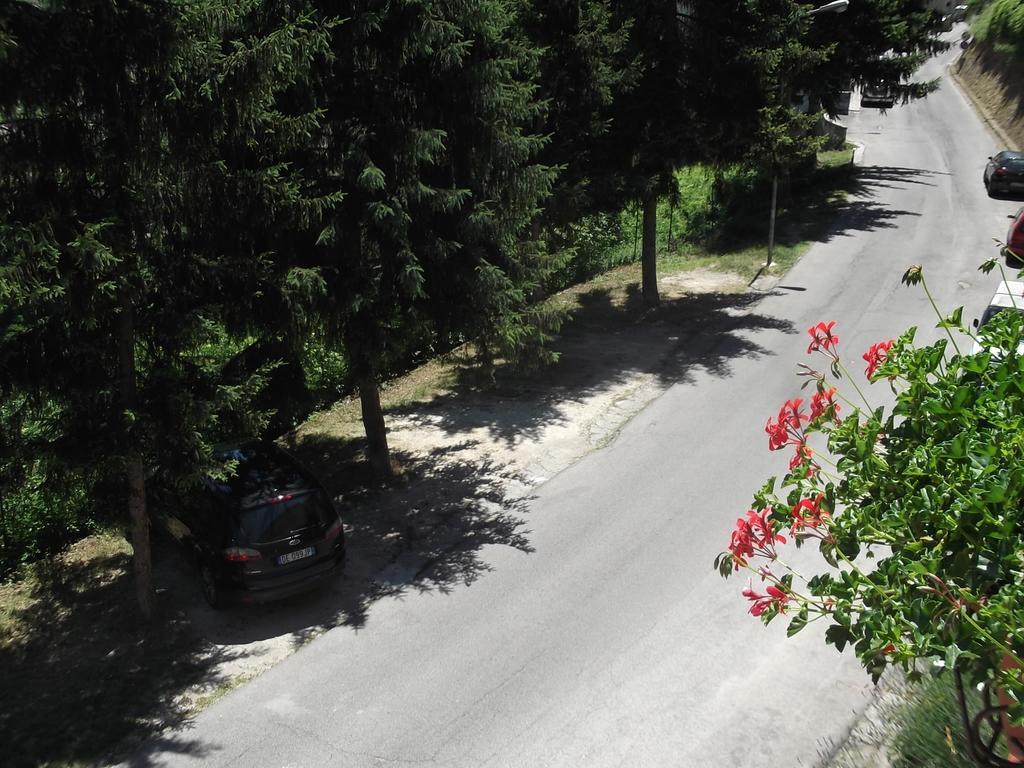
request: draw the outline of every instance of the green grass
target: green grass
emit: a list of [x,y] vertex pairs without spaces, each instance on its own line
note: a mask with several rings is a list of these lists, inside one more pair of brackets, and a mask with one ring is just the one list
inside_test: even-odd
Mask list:
[[819,168],[831,168],[840,167],[851,164],[855,147],[851,144],[847,143],[843,148],[836,150],[828,150],[817,153],[817,162]]
[[[887,760],[883,764],[893,768],[976,768],[970,756],[966,736],[960,717],[954,679],[950,673],[939,676],[925,676],[921,682],[911,683],[901,678],[883,682],[879,710],[871,719],[877,726],[870,741],[879,747]],[[864,768],[865,760],[862,748],[852,741],[831,760],[828,768]],[[975,689],[967,690],[968,712],[972,717],[982,710],[982,696]],[[1005,749],[998,754],[1005,758]]]
[[[767,259],[770,199],[768,182],[751,168],[737,166],[716,171],[706,166],[691,166],[677,172],[678,195],[674,203],[667,196],[659,202],[656,237],[660,275],[700,268],[733,272],[749,280],[756,276]],[[824,236],[835,219],[835,205],[843,200],[856,182],[852,162],[854,147],[848,143],[843,149],[819,153],[815,169],[780,188],[772,271],[779,274],[790,267],[811,244]],[[621,212],[616,220],[601,219],[601,236],[587,239],[586,269],[576,270],[574,282],[556,281],[556,288],[591,281],[606,284],[609,279],[617,283],[638,279],[638,267],[632,270],[640,255],[639,210],[634,205]],[[579,228],[585,234],[592,225],[584,221]],[[611,272],[610,276],[601,279],[599,275]]]
[[[908,690],[909,697],[906,703],[893,714],[896,726],[890,757],[893,768],[975,768],[966,746],[967,742],[958,709],[953,676],[949,674],[928,679]],[[968,698],[971,712],[978,712],[981,696],[972,690]]]

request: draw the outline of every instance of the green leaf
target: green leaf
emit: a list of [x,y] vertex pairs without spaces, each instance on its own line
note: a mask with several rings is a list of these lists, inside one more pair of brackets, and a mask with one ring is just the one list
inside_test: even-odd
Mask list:
[[367,190],[374,191],[383,190],[385,187],[385,176],[382,170],[372,163],[368,163],[363,169],[358,178],[358,183],[360,187]]
[[796,615],[791,620],[787,628],[787,636],[791,637],[796,634],[806,626],[808,619],[808,610],[805,604]]
[[826,642],[835,646],[838,651],[842,652],[846,646],[853,640],[853,634],[845,627],[839,624],[833,624],[827,629],[825,634]]

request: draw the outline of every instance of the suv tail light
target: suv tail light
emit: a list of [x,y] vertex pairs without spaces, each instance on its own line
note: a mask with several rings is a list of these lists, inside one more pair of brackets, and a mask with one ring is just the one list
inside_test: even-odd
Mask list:
[[329,542],[337,538],[343,529],[343,522],[338,518],[327,530],[325,533],[325,539]]
[[1000,177],[1005,176],[1008,170],[1004,167],[999,167],[994,171],[994,175]]
[[225,561],[232,562],[245,562],[254,561],[262,559],[260,552],[252,548],[230,547],[223,550],[223,556]]

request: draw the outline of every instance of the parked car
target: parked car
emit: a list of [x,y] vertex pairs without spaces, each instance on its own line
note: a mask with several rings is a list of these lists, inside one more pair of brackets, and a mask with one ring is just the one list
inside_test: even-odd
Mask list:
[[1004,150],[989,158],[983,174],[983,182],[989,194],[994,195],[1000,193],[1008,194],[1015,193],[1024,193],[1024,152]]
[[1008,261],[1013,260],[1020,263],[1024,263],[1024,207],[1021,207],[1013,217],[1007,234],[1006,247]]
[[861,95],[861,106],[874,106],[886,108],[893,107],[895,100],[895,95],[893,89],[885,83],[879,82],[874,82],[864,86]]
[[[979,329],[987,323],[998,313],[1005,310],[1015,310],[1019,312],[1024,312],[1024,282],[1016,281],[1000,281],[993,296],[990,300],[980,319],[975,319],[973,324],[975,329]],[[984,349],[976,338],[972,347],[972,354],[977,354]],[[1024,355],[1024,347],[1018,352]]]
[[229,480],[206,479],[199,488],[186,494],[168,493],[150,503],[155,524],[180,544],[195,563],[203,596],[216,609],[230,602],[253,603],[279,599],[315,587],[343,568],[345,557],[345,538],[342,521],[327,491],[294,458],[271,443],[255,441],[218,449],[219,459],[237,461],[237,469]]

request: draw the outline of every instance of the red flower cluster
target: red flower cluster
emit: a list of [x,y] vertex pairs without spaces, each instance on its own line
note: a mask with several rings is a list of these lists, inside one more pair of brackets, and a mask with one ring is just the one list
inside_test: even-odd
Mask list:
[[[791,471],[801,464],[806,461],[810,461],[812,457],[812,450],[805,444],[798,444],[794,455],[789,462],[789,468]],[[809,477],[820,468],[817,465],[812,463],[808,468],[807,475]]]
[[769,418],[764,431],[769,435],[769,450],[778,450],[789,444],[802,444],[804,440],[802,430],[802,423],[808,421],[808,417],[802,410],[802,398],[790,399],[781,407],[776,422]]
[[869,380],[874,375],[879,366],[888,361],[888,352],[893,343],[893,340],[873,344],[868,352],[863,355],[863,359],[868,363],[865,373]]
[[776,556],[775,543],[785,544],[786,540],[784,536],[775,533],[774,526],[768,519],[769,510],[765,509],[758,512],[752,509],[747,512],[746,518],[739,518],[729,544],[728,548],[733,557],[736,570],[747,563],[748,559],[756,555],[765,556],[773,560]]
[[791,528],[791,533],[795,533],[800,530],[808,528],[818,529],[831,514],[820,507],[824,499],[824,494],[819,493],[814,499],[802,499],[791,510],[793,521]]
[[772,607],[776,608],[779,613],[785,613],[785,606],[789,599],[789,595],[776,585],[768,585],[766,589],[767,594],[761,595],[754,591],[749,584],[742,594],[753,603],[748,612],[754,616],[760,616]]
[[829,389],[815,393],[811,401],[810,420],[815,420],[824,415],[830,416],[838,421],[838,416],[840,409],[840,405],[833,400],[837,391],[836,386]]
[[835,348],[839,341],[839,337],[832,333],[832,328],[836,325],[835,321],[830,321],[827,323],[821,321],[807,330],[812,340],[807,349],[807,353],[809,354],[815,351],[821,351],[835,358],[838,354]]

